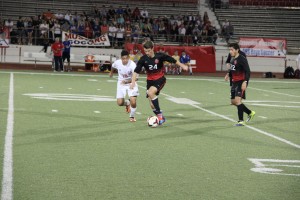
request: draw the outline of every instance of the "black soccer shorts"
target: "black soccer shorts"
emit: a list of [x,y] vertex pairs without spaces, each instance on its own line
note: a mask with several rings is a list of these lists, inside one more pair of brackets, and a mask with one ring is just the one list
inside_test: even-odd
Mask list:
[[246,99],[246,91],[242,91],[242,89],[241,88],[244,81],[243,80],[241,81],[233,82],[231,88],[231,99],[235,99],[236,96],[243,98],[241,99]]
[[[164,86],[166,82],[166,78],[164,76],[156,80],[147,80],[147,92],[148,90],[151,86],[153,86],[157,88],[157,92],[156,95],[159,95],[160,91]],[[146,98],[148,98],[148,94],[146,94]]]

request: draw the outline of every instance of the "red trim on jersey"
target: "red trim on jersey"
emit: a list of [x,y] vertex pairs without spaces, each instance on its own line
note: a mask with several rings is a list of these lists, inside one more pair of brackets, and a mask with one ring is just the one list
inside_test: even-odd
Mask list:
[[161,68],[161,70],[154,73],[152,72],[148,73],[150,72],[147,72],[147,80],[156,80],[164,76],[164,72]]
[[238,73],[233,72],[232,75],[232,80],[233,82],[237,82],[240,81],[245,80],[245,73],[244,72]]

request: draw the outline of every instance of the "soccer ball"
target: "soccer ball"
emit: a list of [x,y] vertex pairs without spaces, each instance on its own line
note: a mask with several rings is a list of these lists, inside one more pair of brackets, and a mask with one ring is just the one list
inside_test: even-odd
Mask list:
[[159,125],[159,119],[155,116],[150,116],[149,118],[148,116],[147,122],[149,127],[155,128],[156,127]]

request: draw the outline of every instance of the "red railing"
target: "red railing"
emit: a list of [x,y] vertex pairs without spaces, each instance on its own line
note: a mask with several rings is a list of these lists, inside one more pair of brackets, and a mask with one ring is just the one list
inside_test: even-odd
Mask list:
[[232,5],[249,6],[262,6],[279,7],[300,7],[300,1],[298,0],[229,0],[229,4]]

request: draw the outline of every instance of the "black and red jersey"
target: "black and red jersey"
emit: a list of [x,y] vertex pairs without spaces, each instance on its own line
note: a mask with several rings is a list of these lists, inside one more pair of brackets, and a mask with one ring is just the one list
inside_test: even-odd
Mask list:
[[242,81],[249,81],[250,77],[250,70],[247,59],[242,55],[240,54],[237,58],[233,58],[230,62],[231,66],[230,71],[232,75],[232,80],[233,82]]
[[135,70],[136,73],[140,73],[143,67],[144,67],[147,73],[147,80],[156,80],[164,76],[164,67],[163,62],[166,61],[170,63],[176,63],[177,61],[172,57],[163,53],[155,53],[153,58],[151,58],[146,55],[142,56],[138,62],[136,67]]

